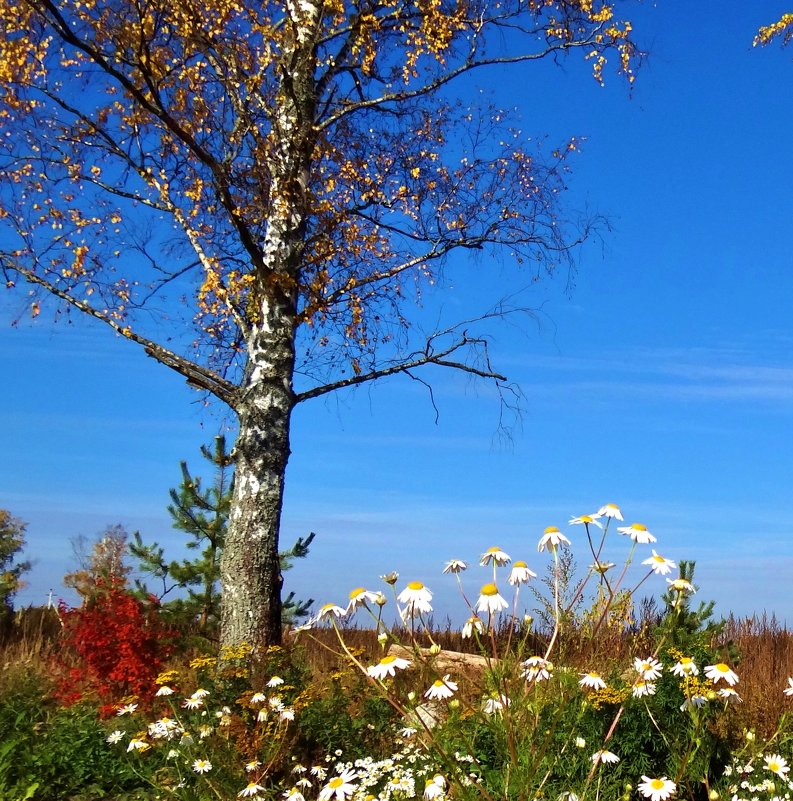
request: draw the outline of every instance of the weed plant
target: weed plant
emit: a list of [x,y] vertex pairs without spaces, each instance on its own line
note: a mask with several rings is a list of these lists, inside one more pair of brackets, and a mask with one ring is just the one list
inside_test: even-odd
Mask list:
[[[465,626],[433,625],[432,591],[387,573],[382,592],[357,587],[344,607],[328,603],[282,647],[256,658],[245,647],[233,652],[173,656],[155,678],[127,685],[130,695],[115,697],[109,719],[99,716],[100,696],[65,707],[52,690],[54,655],[74,669],[103,662],[98,656],[65,650],[57,616],[20,615],[17,638],[5,641],[0,679],[0,801],[118,801],[267,799],[271,801],[502,801],[615,801],[685,799],[692,801],[775,801],[793,798],[787,763],[793,759],[793,736],[785,709],[793,700],[793,640],[774,618],[714,622],[712,604],[695,601],[694,564],[668,560],[653,550],[655,538],[643,525],[624,525],[618,508],[611,505],[570,522],[588,545],[589,569],[577,572],[569,539],[553,526],[539,538],[540,561],[531,567],[494,546],[478,556],[480,592],[466,590],[467,564],[457,558],[446,565],[447,580],[458,582]],[[607,543],[616,537],[626,550],[620,567],[605,561]],[[637,597],[654,583],[664,588],[658,603]],[[536,621],[522,611],[526,601],[535,603]],[[646,571],[629,583],[637,561]]]

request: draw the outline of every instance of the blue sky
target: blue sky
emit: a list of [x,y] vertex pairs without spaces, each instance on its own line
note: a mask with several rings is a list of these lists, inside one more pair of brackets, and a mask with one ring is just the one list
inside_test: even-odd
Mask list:
[[[509,324],[493,331],[495,364],[524,389],[524,412],[508,443],[497,438],[498,405],[491,389],[450,373],[431,374],[440,413],[438,424],[421,385],[399,378],[301,406],[295,415],[282,535],[285,546],[310,530],[318,533],[311,555],[287,575],[287,588],[322,601],[341,601],[353,586],[377,587],[379,574],[397,569],[405,580],[420,579],[435,591],[440,615],[460,616],[452,585],[439,571],[451,556],[470,560],[495,543],[541,572],[548,557],[535,551],[542,529],[612,501],[621,505],[629,521],[643,521],[658,538],[657,550],[671,559],[696,558],[700,598],[714,599],[721,614],[770,611],[793,622],[793,448],[792,211],[793,51],[751,48],[754,31],[789,8],[770,0],[750,4],[676,1],[641,5],[634,17],[637,38],[651,51],[630,97],[614,77],[600,90],[577,60],[484,78],[498,101],[520,112],[524,131],[558,142],[571,135],[587,137],[569,182],[568,208],[606,213],[614,230],[582,251],[574,289],[567,294],[564,277],[531,287],[524,296],[539,311],[519,330]],[[47,308],[34,324],[7,325],[23,303],[22,295],[0,295],[0,351],[7,379],[0,401],[5,433],[0,464],[0,505],[28,522],[28,555],[36,564],[19,603],[45,603],[49,588],[69,599],[60,579],[73,565],[70,540],[118,522],[176,551],[181,541],[165,514],[169,487],[177,485],[181,458],[200,474],[199,446],[231,422],[220,409],[205,408],[183,380],[101,329],[80,323],[55,325]],[[483,302],[519,290],[526,282],[506,260],[451,263],[443,293],[425,297],[425,313],[468,314]]]

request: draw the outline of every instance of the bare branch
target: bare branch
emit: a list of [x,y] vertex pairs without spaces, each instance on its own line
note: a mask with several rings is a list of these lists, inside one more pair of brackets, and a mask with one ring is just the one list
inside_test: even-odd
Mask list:
[[114,319],[108,314],[73,296],[30,270],[10,261],[6,254],[0,254],[0,267],[5,275],[12,273],[22,276],[26,281],[40,287],[81,312],[96,319],[112,328],[117,334],[141,346],[147,355],[184,376],[190,385],[210,393],[234,408],[237,394],[237,386],[213,372],[175,353],[155,342],[134,332],[131,328]]
[[478,337],[469,337],[465,331],[457,340],[443,350],[436,353],[433,349],[433,341],[442,335],[450,333],[451,330],[433,335],[428,341],[425,350],[419,354],[413,354],[405,360],[385,367],[327,384],[296,394],[295,404],[313,398],[341,389],[352,387],[366,382],[401,373],[409,374],[411,370],[428,365],[434,365],[452,368],[471,374],[480,378],[491,379],[499,383],[508,381],[507,377],[490,369],[489,360],[484,368],[447,358],[462,349],[472,349],[478,347],[487,348],[487,341]]

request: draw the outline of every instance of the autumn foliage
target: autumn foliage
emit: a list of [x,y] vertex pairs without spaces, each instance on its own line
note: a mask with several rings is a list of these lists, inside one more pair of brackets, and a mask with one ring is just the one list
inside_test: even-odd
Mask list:
[[156,602],[145,603],[131,594],[120,581],[99,579],[96,592],[80,607],[70,609],[62,601],[59,612],[63,622],[62,647],[59,653],[60,671],[57,694],[64,703],[74,703],[87,697],[93,697],[106,705],[105,712],[122,697],[133,696],[143,702],[150,700],[156,689],[154,682],[165,659],[173,652],[176,634],[160,621]]

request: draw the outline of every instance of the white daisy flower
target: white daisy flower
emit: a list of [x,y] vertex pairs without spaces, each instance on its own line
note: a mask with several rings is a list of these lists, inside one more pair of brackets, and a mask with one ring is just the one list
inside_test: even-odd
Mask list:
[[193,761],[192,766],[193,771],[200,774],[204,774],[210,772],[213,766],[209,760],[201,759],[197,759]]
[[650,696],[655,694],[656,690],[656,684],[653,682],[647,681],[643,679],[639,679],[632,687],[632,695],[637,698]]
[[544,531],[543,535],[540,539],[538,545],[538,551],[543,552],[547,546],[550,550],[554,550],[561,544],[571,545],[570,540],[562,534],[558,528],[554,526],[549,526]]
[[106,737],[106,742],[110,744],[115,744],[119,742],[123,739],[124,733],[120,730],[115,730]]
[[740,681],[738,677],[725,663],[718,663],[706,666],[704,669],[705,676],[715,684],[722,678],[728,685],[733,686]]
[[599,561],[589,566],[590,570],[596,573],[605,574],[609,570],[615,567],[615,563],[611,562],[603,562]]
[[484,713],[488,715],[492,715],[502,711],[506,707],[510,704],[508,697],[502,694],[497,694],[489,697],[484,701],[483,708]]
[[787,681],[789,686],[783,690],[784,694],[788,696],[793,696],[793,678],[788,677]]
[[423,792],[423,798],[427,801],[433,801],[444,795],[444,789],[432,780],[427,780],[425,783],[425,788]]
[[[265,790],[262,786],[255,782],[250,782],[243,790],[238,793],[238,797],[254,797]],[[301,801],[298,799],[293,796],[291,801]],[[301,799],[302,799],[302,795],[299,794]]]
[[707,702],[707,697],[703,695],[697,694],[685,699],[683,703],[680,707],[681,712],[693,708],[698,708],[704,706]]
[[127,752],[131,752],[137,750],[143,751],[148,750],[151,746],[145,740],[141,738],[136,737],[131,739],[129,743],[127,748]]
[[346,770],[338,776],[331,779],[323,789],[319,792],[319,801],[330,801],[330,799],[335,799],[335,801],[345,801],[355,790],[355,786],[351,782],[357,778],[357,774],[351,770]]
[[[290,789],[283,792],[282,794],[286,801],[306,801],[302,793],[299,788],[296,786]],[[249,787],[252,785],[248,785]]]
[[206,697],[210,694],[208,690],[202,688],[198,688],[193,692],[193,697],[200,698],[202,699]]
[[610,751],[605,749],[601,749],[591,756],[591,761],[594,763],[614,764],[620,761],[620,759],[617,755]]
[[634,658],[634,668],[644,681],[653,681],[659,678],[662,672],[662,665],[657,659],[650,657],[646,659]]
[[348,614],[359,606],[377,602],[377,593],[365,589],[365,588],[360,587],[352,590],[349,594],[349,602],[346,610]]
[[628,537],[635,542],[639,544],[647,544],[656,542],[656,538],[650,533],[645,525],[640,523],[634,523],[629,526],[621,527],[617,529],[618,532]]
[[158,697],[168,696],[173,694],[174,690],[170,687],[166,685],[162,685],[157,691],[155,695]]
[[416,614],[429,614],[432,610],[430,602],[432,598],[432,592],[422,583],[417,581],[413,581],[408,583],[405,589],[398,595],[397,600],[406,605],[406,611],[408,615],[412,617]]
[[623,521],[623,516],[619,506],[615,504],[609,503],[601,507],[594,516],[601,517],[614,518],[620,521]]
[[668,575],[672,570],[678,568],[675,562],[660,556],[653,548],[652,552],[652,556],[642,562],[642,564],[650,567],[655,574]]
[[731,687],[726,687],[718,690],[718,696],[728,702],[734,702],[741,703],[743,699],[735,689]]
[[458,689],[458,684],[450,680],[450,675],[446,674],[443,678],[436,680],[424,694],[426,698],[434,700],[442,700],[451,698]]
[[587,526],[592,525],[602,529],[603,527],[601,523],[596,518],[596,516],[590,515],[583,515],[578,517],[574,517],[569,520],[569,525],[583,525]]
[[492,562],[498,566],[502,566],[507,564],[511,561],[510,556],[503,551],[500,547],[495,546],[488,549],[480,558],[480,565],[486,566]]
[[489,614],[495,614],[509,607],[508,602],[499,594],[497,586],[491,582],[482,586],[476,609],[477,612],[486,612]]
[[687,592],[694,594],[696,591],[693,585],[688,581],[680,577],[673,580],[667,578],[666,580],[670,587],[672,589],[680,593]]
[[388,676],[394,677],[396,669],[405,669],[409,667],[411,663],[409,660],[392,655],[386,655],[381,659],[377,665],[367,667],[367,674],[373,678],[383,680]]
[[777,754],[763,756],[765,763],[765,768],[768,770],[786,780],[786,776],[790,769],[785,759]]
[[310,770],[311,774],[321,781],[325,779],[327,775],[327,769],[323,766],[313,766]]
[[176,736],[182,734],[183,730],[177,721],[170,718],[164,717],[150,724],[147,728],[148,734],[156,739],[171,739]]
[[247,772],[251,772],[255,771],[260,767],[262,763],[257,760],[253,760],[255,761],[247,762],[243,769]]
[[692,676],[696,676],[699,674],[699,670],[691,657],[681,657],[679,661],[672,667],[671,672],[679,677]]
[[549,679],[553,668],[553,663],[540,656],[534,655],[525,660],[522,664],[522,675],[529,681],[535,681],[537,682]]
[[519,560],[514,562],[512,569],[508,578],[508,583],[513,586],[528,583],[531,578],[536,578],[537,574],[530,570],[526,562],[521,560]]
[[606,688],[606,683],[598,672],[590,672],[589,673],[583,674],[579,682],[580,686],[598,690]]
[[202,707],[204,703],[202,698],[194,693],[193,695],[183,701],[182,706],[188,709],[198,709]]
[[328,603],[321,606],[317,614],[316,619],[318,621],[334,616],[337,618],[341,618],[345,616],[347,610],[333,603]]
[[267,687],[274,688],[284,684],[284,679],[278,676],[273,676],[267,683]]
[[480,634],[484,632],[484,625],[482,621],[479,617],[474,615],[467,620],[462,629],[462,639],[472,638],[474,631]]
[[262,692],[255,692],[250,699],[250,704],[260,704],[265,703],[267,699],[265,694]]
[[457,574],[467,569],[467,565],[464,561],[457,559],[453,559],[447,562],[442,572],[446,574],[452,573]]
[[120,706],[117,711],[117,716],[121,716],[134,713],[138,706],[137,702]]
[[676,784],[665,777],[657,778],[653,778],[643,775],[642,782],[638,785],[638,789],[644,796],[652,801],[665,801],[671,797],[676,791]]

